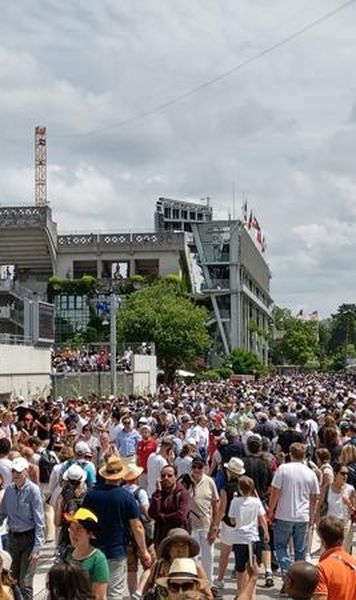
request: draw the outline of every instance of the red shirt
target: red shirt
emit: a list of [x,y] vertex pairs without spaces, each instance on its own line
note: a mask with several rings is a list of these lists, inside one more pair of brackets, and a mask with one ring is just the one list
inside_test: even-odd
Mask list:
[[136,452],[137,458],[138,456],[140,467],[144,468],[144,472],[147,472],[147,463],[149,456],[157,450],[157,446],[158,444],[156,439],[152,438],[146,440],[141,440],[138,444]]

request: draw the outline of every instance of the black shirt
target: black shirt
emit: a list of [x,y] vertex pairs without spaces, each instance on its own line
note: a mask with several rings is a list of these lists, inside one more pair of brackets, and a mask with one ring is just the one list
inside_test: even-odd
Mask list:
[[271,483],[272,477],[267,465],[265,461],[259,456],[250,455],[243,458],[246,474],[249,477],[254,481],[257,492],[263,502],[266,502],[268,489]]

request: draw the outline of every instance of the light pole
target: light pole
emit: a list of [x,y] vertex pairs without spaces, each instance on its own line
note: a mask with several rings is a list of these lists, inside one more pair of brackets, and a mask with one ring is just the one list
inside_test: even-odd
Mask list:
[[111,364],[110,362],[111,370],[111,394],[116,397],[117,385],[117,367],[116,363],[117,345],[117,340],[116,336],[117,332],[116,327],[116,313],[118,305],[117,301],[118,299],[116,295],[112,291],[110,294],[110,344]]
[[100,292],[100,294],[109,297],[109,307],[106,300],[97,302],[96,304],[96,308],[103,316],[102,325],[110,325],[110,357],[111,355],[110,366],[111,394],[116,397],[117,387],[117,367],[116,363],[117,345],[117,341],[116,336],[117,332],[116,323],[116,315],[117,309],[120,305],[120,297],[112,290],[105,292]]

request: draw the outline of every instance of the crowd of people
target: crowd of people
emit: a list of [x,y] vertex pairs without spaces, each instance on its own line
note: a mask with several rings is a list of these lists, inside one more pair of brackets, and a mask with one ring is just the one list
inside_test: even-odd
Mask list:
[[[96,372],[110,371],[111,367],[111,355],[108,346],[103,345],[99,349],[87,348],[75,349],[71,347],[60,349],[53,349],[51,357],[51,368],[53,374],[60,373],[66,374],[71,373]],[[134,351],[130,346],[124,350],[123,354],[117,357],[117,369],[120,371],[131,372]],[[151,344],[143,343],[135,348],[135,353],[142,355],[148,355],[152,354],[152,349]]]
[[[55,542],[55,563],[48,575],[49,596],[52,600],[69,599],[122,600],[127,590],[132,599],[223,598],[230,556],[234,557],[236,594],[240,600],[254,599],[257,579],[265,588],[278,587],[280,594],[292,599],[356,600],[356,560],[352,555],[353,531],[356,513],[356,387],[353,377],[321,375],[270,378],[233,385],[229,382],[161,385],[154,396],[37,399],[29,403],[8,402],[0,411],[0,545],[1,597],[33,599],[33,578],[44,543]],[[213,571],[219,543],[218,571]]]

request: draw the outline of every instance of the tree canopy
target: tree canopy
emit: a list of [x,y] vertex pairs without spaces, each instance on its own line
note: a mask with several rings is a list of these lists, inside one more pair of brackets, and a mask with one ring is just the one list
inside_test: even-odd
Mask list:
[[304,366],[317,360],[319,355],[319,342],[318,321],[308,321],[294,317],[288,309],[282,309],[275,306],[273,317],[274,326],[271,333],[270,348],[270,359],[273,364],[290,364]]
[[196,306],[180,292],[179,287],[164,281],[160,281],[153,285],[140,289],[129,297],[118,314],[117,328],[119,340],[126,343],[141,342],[154,342],[159,365],[164,370],[167,377],[171,379],[176,369],[191,361],[208,349],[210,343],[210,339],[207,328],[207,311],[203,308]]

